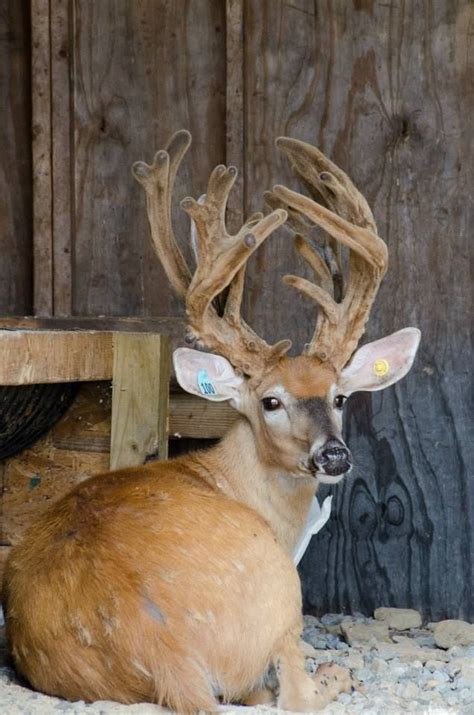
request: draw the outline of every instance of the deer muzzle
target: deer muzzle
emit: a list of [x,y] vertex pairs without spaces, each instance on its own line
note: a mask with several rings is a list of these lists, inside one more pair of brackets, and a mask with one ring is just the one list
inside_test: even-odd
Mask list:
[[338,476],[343,475],[350,471],[352,467],[352,456],[349,450],[343,442],[333,438],[329,440],[312,455],[312,461],[314,466],[318,472],[322,472],[330,476]]

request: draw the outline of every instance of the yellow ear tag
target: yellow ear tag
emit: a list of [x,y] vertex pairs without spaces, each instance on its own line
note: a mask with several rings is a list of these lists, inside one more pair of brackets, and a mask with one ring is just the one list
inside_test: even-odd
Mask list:
[[382,377],[388,374],[390,370],[390,365],[388,361],[384,359],[380,358],[374,362],[373,369],[374,373],[379,377]]

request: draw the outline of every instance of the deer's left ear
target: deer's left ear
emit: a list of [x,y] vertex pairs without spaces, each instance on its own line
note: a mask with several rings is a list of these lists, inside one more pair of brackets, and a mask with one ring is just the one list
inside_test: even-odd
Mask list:
[[421,336],[421,332],[416,328],[409,327],[398,331],[387,337],[368,344],[357,350],[348,366],[343,369],[338,384],[339,389],[346,395],[359,391],[375,391],[383,389],[393,384],[405,376],[412,366],[417,351]]

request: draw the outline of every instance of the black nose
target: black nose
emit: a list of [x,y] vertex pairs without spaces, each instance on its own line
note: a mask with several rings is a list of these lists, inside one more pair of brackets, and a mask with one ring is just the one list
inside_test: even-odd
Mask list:
[[316,468],[323,471],[327,474],[333,476],[337,476],[348,472],[352,466],[352,460],[351,453],[343,443],[336,439],[331,439],[322,446],[318,451],[313,454],[313,463]]

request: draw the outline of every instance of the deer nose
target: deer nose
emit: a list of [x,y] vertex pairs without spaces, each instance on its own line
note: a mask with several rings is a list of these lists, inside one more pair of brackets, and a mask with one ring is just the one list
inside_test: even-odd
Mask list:
[[315,468],[331,476],[336,476],[347,473],[352,468],[352,457],[350,452],[346,446],[340,441],[336,439],[330,439],[319,449],[312,455],[312,460]]

